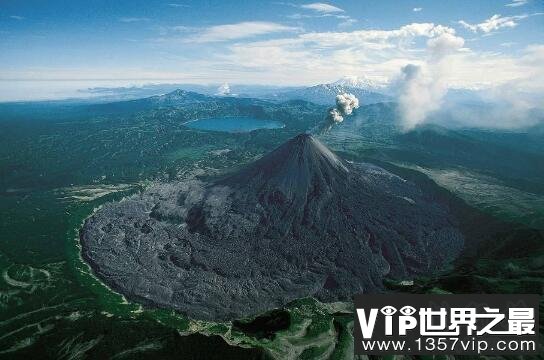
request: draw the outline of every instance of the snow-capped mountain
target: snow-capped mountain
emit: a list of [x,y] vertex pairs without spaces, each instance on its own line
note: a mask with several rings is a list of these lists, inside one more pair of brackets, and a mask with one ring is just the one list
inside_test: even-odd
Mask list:
[[370,91],[375,91],[379,92],[383,90],[384,86],[376,81],[371,79],[367,77],[349,76],[344,76],[344,77],[334,82],[329,84],[330,85],[353,88],[362,89]]
[[343,93],[350,93],[356,96],[359,100],[360,104],[365,105],[382,102],[391,101],[390,97],[380,92],[386,89],[377,83],[367,78],[361,78],[353,76],[347,76],[337,81],[326,84],[321,84],[305,88],[292,90],[271,95],[266,98],[279,101],[296,100],[298,99],[312,102],[317,104],[330,105],[334,105],[336,95]]

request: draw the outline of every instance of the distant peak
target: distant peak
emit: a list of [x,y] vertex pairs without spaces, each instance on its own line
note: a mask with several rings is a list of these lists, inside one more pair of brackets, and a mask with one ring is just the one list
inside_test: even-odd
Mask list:
[[163,103],[169,104],[170,103],[176,105],[187,102],[194,102],[207,100],[209,98],[205,95],[181,89],[177,89],[166,94],[158,95],[151,98],[155,100],[162,104]]
[[365,76],[361,77],[349,75],[350,76],[345,76],[335,82],[331,83],[331,85],[340,86],[344,86],[356,88],[367,89],[372,88],[372,89],[381,87],[377,82]]
[[187,91],[181,89],[177,89],[167,94],[168,95],[183,96],[187,94]]

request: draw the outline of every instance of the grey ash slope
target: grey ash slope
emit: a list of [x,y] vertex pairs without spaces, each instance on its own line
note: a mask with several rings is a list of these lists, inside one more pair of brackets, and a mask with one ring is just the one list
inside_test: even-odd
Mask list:
[[87,220],[81,232],[84,257],[105,282],[130,298],[155,305],[174,308],[198,319],[226,320],[256,314],[304,296],[314,296],[324,301],[349,299],[353,293],[381,291],[383,276],[402,278],[435,271],[458,255],[463,245],[463,238],[446,206],[436,202],[411,183],[381,168],[368,164],[351,164],[343,161],[310,135],[303,134],[296,137],[239,172],[210,183],[189,179],[180,183],[156,185],[142,194],[107,205]]

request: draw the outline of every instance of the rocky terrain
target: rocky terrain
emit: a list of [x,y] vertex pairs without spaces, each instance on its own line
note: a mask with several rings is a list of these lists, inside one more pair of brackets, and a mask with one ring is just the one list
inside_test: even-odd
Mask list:
[[441,268],[460,253],[464,240],[448,207],[420,190],[416,185],[381,168],[367,163],[349,163],[339,158],[311,135],[301,134],[236,173],[208,182],[192,178],[180,182],[155,185],[144,192],[117,203],[106,204],[86,221],[80,233],[83,256],[104,282],[131,299],[157,306],[174,308],[192,318],[208,320],[228,320],[256,314],[283,305],[297,298],[312,296],[324,301],[348,299],[354,294],[381,291],[384,277],[407,279],[419,274],[429,274]]

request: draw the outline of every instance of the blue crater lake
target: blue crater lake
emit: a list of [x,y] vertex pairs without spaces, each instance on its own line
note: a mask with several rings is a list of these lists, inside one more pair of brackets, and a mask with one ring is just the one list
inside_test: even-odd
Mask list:
[[247,117],[218,117],[216,118],[212,118],[200,119],[187,122],[184,125],[190,128],[202,130],[218,131],[235,133],[242,132],[248,132],[259,129],[273,129],[282,128],[286,125],[278,121],[265,119],[259,119]]

